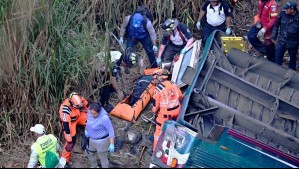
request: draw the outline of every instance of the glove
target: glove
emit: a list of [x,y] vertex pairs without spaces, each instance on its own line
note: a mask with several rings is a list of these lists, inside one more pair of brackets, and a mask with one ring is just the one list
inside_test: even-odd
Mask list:
[[87,130],[84,130],[84,133],[86,137],[89,137],[88,134]]
[[66,147],[65,145],[65,149],[67,152],[71,152],[73,148],[73,143],[67,142]]
[[110,144],[108,148],[108,152],[113,153],[114,153],[115,148],[114,145],[115,144]]
[[155,52],[159,49],[158,48],[155,44],[153,47],[153,51]]
[[226,32],[227,35],[230,35],[231,33],[231,28],[227,27]]
[[264,35],[266,31],[266,29],[264,27],[258,32],[257,37],[261,37],[264,36]]
[[159,64],[161,63],[161,58],[159,56],[156,60],[156,63]]
[[180,53],[181,54],[183,54],[183,56],[186,52],[186,48],[183,48]]
[[200,25],[201,25],[199,21],[198,21],[196,25],[197,29],[200,30]]
[[123,37],[121,37],[119,38],[119,42],[122,46],[124,42],[123,40]]

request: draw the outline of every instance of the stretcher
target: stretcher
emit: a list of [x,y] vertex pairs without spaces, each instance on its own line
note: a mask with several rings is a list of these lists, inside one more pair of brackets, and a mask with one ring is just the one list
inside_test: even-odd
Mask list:
[[[112,111],[109,113],[112,115],[130,122],[135,122],[141,113],[148,104],[154,93],[155,87],[156,87],[153,81],[154,80],[154,76],[160,68],[153,68],[149,69],[145,69],[144,72],[145,75],[140,78],[139,82],[145,83],[149,83],[148,84],[145,89],[137,99],[131,97],[135,97],[136,96],[132,96],[133,92],[122,101],[116,105]],[[137,84],[134,88],[134,89],[139,88]]]

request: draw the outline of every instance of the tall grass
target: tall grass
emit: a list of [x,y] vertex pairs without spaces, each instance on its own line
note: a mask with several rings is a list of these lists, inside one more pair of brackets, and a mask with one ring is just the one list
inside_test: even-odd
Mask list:
[[89,63],[97,63],[95,55],[102,45],[98,42],[104,43],[106,37],[98,37],[92,36],[91,32],[96,31],[96,26],[88,21],[86,11],[90,6],[88,1],[61,1],[56,0],[49,4],[50,1],[43,0],[37,1],[31,0],[23,1],[15,0],[10,3],[11,6],[5,14],[1,27],[1,39],[0,43],[1,49],[0,59],[2,76],[1,87],[1,114],[0,130],[1,132],[1,141],[9,145],[16,140],[26,140],[29,128],[36,123],[43,123],[52,132],[57,132],[59,128],[58,109],[61,102],[71,90],[75,90],[86,96],[89,89],[87,78],[95,65]]
[[[58,115],[58,111],[60,104],[70,91],[77,91],[90,100],[99,99],[91,93],[97,93],[98,89],[92,89],[91,86],[95,69],[97,69],[99,61],[95,54],[98,52],[105,52],[107,57],[104,60],[108,71],[110,60],[109,52],[111,47],[110,44],[111,37],[118,37],[119,28],[125,16],[132,13],[137,5],[146,4],[152,12],[154,19],[153,23],[158,31],[165,18],[174,17],[178,17],[182,22],[187,23],[189,27],[193,28],[198,16],[199,10],[204,0],[197,1],[183,0],[131,0],[127,1],[119,0],[91,0],[85,1],[75,0],[0,0],[0,7],[0,101],[0,144],[10,147],[17,141],[25,141],[29,135],[29,128],[36,123],[43,123],[48,130],[46,131],[58,134],[60,130],[60,125]],[[96,15],[98,19],[98,28],[95,22]]]

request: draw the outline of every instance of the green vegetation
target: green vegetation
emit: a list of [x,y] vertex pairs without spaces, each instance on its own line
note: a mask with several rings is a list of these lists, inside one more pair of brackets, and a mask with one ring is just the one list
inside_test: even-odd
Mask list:
[[[97,68],[99,60],[94,55],[99,52],[107,52],[105,63],[109,65],[110,37],[118,37],[115,32],[119,32],[119,28],[123,18],[134,10],[137,5],[138,1],[134,0],[127,1],[119,0],[110,1],[102,0],[90,0],[86,1],[72,0],[0,0],[0,75],[0,142],[9,148],[15,140],[26,140],[29,133],[29,128],[35,123],[43,123],[48,130],[57,134],[60,129],[60,123],[58,117],[58,111],[60,104],[70,91],[77,91],[87,98],[92,100],[98,98],[90,93],[98,93],[90,87],[93,80],[94,70]],[[183,1],[175,0],[153,1],[141,1],[148,6],[153,13],[154,19],[154,25],[158,28],[164,20],[172,15],[183,13],[181,21],[190,24],[192,28],[195,22],[191,18],[197,18],[199,7],[204,0],[198,1]],[[99,19],[98,28],[95,22],[95,16],[97,15]]]

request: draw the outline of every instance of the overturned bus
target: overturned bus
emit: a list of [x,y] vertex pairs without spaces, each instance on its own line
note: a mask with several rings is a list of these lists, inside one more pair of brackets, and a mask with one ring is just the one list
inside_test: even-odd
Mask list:
[[163,167],[183,168],[212,167],[231,168],[235,167],[288,168],[299,167],[299,123],[299,74],[295,71],[283,67],[276,64],[234,48],[227,52],[223,52],[223,45],[221,39],[226,34],[216,30],[209,38],[200,56],[196,69],[187,68],[182,78],[182,82],[189,85],[183,98],[181,111],[178,120],[165,122],[150,164],[150,168]]

